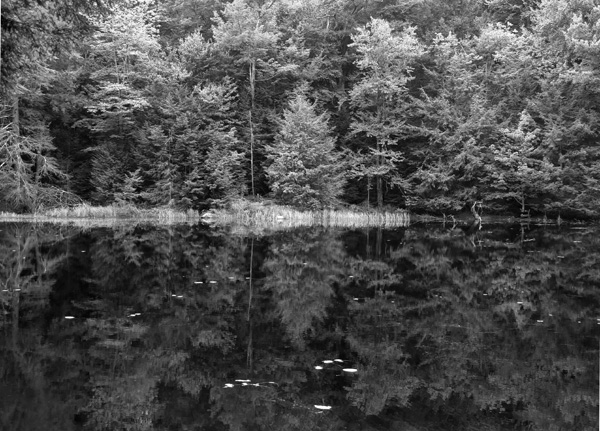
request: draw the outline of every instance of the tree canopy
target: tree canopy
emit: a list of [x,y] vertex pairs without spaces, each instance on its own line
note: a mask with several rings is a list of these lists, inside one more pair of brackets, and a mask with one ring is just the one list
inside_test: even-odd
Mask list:
[[[81,200],[101,204],[129,202],[142,206],[171,205],[186,208],[225,204],[234,197],[262,195],[305,208],[340,205],[391,206],[433,213],[460,212],[479,200],[494,213],[528,212],[576,217],[596,217],[600,208],[599,91],[599,34],[600,6],[596,2],[567,0],[376,2],[352,0],[253,1],[190,0],[183,3],[118,0],[110,2],[9,1],[2,4],[2,114],[1,175],[15,185],[0,190],[2,208],[27,211]],[[345,174],[345,181],[331,181],[337,190],[322,194],[322,200],[289,200],[277,175],[294,176],[291,166],[303,164],[307,155],[285,146],[305,140],[291,116],[301,87],[314,112],[304,119],[315,122],[312,149],[327,149],[322,165]]]

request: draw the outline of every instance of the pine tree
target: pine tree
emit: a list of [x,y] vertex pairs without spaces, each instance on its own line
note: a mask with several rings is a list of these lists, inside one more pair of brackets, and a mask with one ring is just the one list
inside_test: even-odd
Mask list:
[[303,94],[298,94],[289,102],[289,109],[284,112],[284,118],[280,122],[280,130],[273,145],[267,147],[267,158],[273,163],[266,169],[273,197],[282,203],[313,209],[331,206],[336,203],[344,185],[345,180],[341,158],[334,150],[334,140],[330,135],[327,114],[316,115],[314,104],[311,104]]

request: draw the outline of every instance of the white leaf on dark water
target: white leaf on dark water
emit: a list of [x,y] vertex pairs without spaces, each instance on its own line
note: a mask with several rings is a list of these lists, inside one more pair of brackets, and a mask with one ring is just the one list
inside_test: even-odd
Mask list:
[[343,371],[345,372],[354,373],[358,371],[357,369],[351,368],[344,368]]
[[63,318],[70,320],[76,318],[73,316],[66,316]]
[[331,408],[331,406],[319,405],[315,405],[314,407],[321,410],[330,410]]
[[324,368],[321,366],[315,366],[315,369],[317,370],[321,370]]
[[334,362],[331,360],[323,360],[322,362],[326,364],[330,364]]

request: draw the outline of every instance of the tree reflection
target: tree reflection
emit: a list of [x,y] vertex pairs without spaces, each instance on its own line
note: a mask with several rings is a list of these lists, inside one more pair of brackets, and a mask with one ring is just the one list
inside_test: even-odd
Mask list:
[[341,242],[334,233],[318,229],[313,229],[276,236],[272,239],[269,256],[264,263],[266,274],[264,288],[271,292],[276,313],[285,327],[287,334],[296,346],[303,347],[305,338],[314,335],[316,325],[323,322],[327,315],[327,309],[331,304],[331,299],[334,293],[332,284],[343,277],[344,250]]
[[172,430],[187,429],[260,429],[321,430],[406,428],[427,429],[591,429],[598,421],[597,369],[600,261],[596,252],[600,241],[594,228],[563,230],[488,227],[478,232],[478,244],[446,228],[343,232],[307,229],[249,238],[196,227],[124,227],[83,231],[49,226],[5,225],[0,233],[2,325],[0,363],[0,426],[4,429]]

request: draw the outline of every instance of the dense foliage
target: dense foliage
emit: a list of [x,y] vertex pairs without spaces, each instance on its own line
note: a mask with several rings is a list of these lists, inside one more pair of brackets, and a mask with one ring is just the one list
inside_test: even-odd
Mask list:
[[[0,144],[0,208],[27,211],[84,200],[97,204],[126,203],[202,208],[242,196],[267,196],[302,207],[329,207],[339,203],[389,205],[437,213],[459,212],[480,199],[489,211],[588,217],[597,215],[600,208],[600,148],[597,143],[600,118],[600,5],[597,0],[424,0],[420,1],[310,0],[196,0],[157,2],[146,0],[117,0],[109,3],[13,0],[2,4],[2,109]],[[329,186],[305,187],[314,180],[295,178],[307,155],[297,151],[305,137],[297,136],[304,129],[315,129],[308,145],[322,160],[321,171],[335,165],[321,181]],[[312,111],[290,120],[299,93]],[[289,198],[303,189],[297,199]]]

